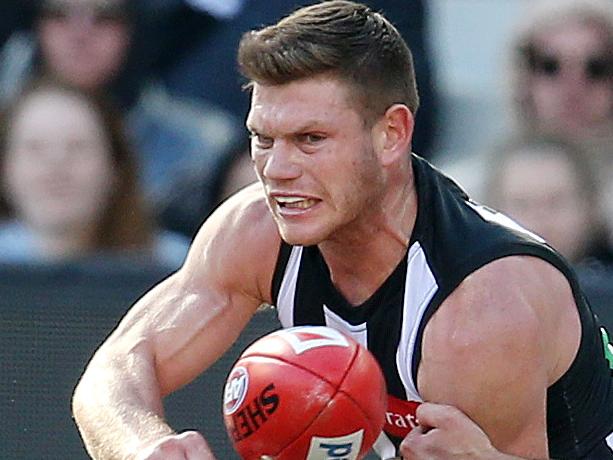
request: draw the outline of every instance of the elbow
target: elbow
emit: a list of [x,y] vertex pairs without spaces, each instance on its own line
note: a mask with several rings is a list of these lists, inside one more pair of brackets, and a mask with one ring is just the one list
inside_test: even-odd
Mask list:
[[105,403],[105,395],[112,390],[111,388],[115,373],[114,364],[118,362],[116,348],[107,342],[97,350],[88,363],[76,384],[72,393],[71,408],[73,416],[77,422],[95,407]]
[[73,417],[78,426],[80,426],[80,422],[83,418],[89,407],[94,401],[97,393],[95,389],[96,380],[92,375],[96,373],[94,359],[88,365],[83,373],[80,377],[72,393],[71,408]]
[[80,428],[82,424],[83,418],[83,414],[85,411],[85,403],[86,399],[84,395],[85,393],[83,381],[84,380],[80,379],[75,388],[72,395],[71,408],[72,416],[78,428]]

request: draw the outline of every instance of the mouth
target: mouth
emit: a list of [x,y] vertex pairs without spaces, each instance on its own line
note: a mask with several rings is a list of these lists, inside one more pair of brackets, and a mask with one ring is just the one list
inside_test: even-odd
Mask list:
[[303,213],[311,209],[318,204],[321,200],[302,196],[292,195],[273,195],[272,198],[277,208],[281,214],[290,214],[294,215]]

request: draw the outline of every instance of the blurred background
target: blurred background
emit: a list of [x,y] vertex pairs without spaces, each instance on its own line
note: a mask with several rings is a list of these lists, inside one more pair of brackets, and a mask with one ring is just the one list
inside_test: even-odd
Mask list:
[[[306,1],[293,0],[4,0],[0,5],[0,383],[0,457],[10,459],[87,459],[70,415],[70,394],[89,357],[136,299],[156,283],[178,269],[201,222],[230,194],[254,180],[244,120],[250,103],[235,65],[236,46],[243,32],[274,22]],[[383,12],[397,27],[412,48],[421,98],[413,149],[458,180],[475,199],[500,210],[544,238],[570,260],[596,313],[613,332],[613,0],[366,0],[372,8]],[[177,429],[196,428],[205,432],[219,458],[234,458],[221,422],[221,392],[226,373],[242,347],[278,325],[270,309],[256,316],[237,344],[211,371],[167,400],[168,418]]]

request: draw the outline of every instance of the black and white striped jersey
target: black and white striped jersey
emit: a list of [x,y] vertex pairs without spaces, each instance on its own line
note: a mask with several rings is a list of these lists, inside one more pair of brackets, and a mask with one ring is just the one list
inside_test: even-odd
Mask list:
[[581,293],[574,275],[565,262],[539,237],[527,231],[503,215],[472,201],[453,181],[417,155],[412,155],[413,167],[418,197],[418,214],[406,255],[393,272],[372,296],[359,306],[353,306],[334,288],[328,268],[316,245],[309,247],[282,245],[273,280],[272,296],[282,327],[305,325],[327,325],[347,332],[372,352],[382,367],[388,385],[389,401],[384,432],[375,445],[375,449],[382,458],[396,457],[399,441],[413,428],[415,407],[423,400],[415,382],[421,355],[421,342],[424,329],[429,319],[445,299],[471,272],[496,259],[511,255],[530,255],[544,259],[559,269],[569,279],[579,311],[583,332],[579,352],[569,371],[548,390],[548,432],[551,456],[555,458],[582,458],[598,445],[613,441],[613,382],[597,321]]

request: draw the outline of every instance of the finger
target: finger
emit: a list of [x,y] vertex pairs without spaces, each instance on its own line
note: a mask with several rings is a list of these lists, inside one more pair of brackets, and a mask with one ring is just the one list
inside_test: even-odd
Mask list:
[[422,449],[423,437],[425,433],[426,428],[419,425],[414,428],[408,434],[402,441],[399,447],[400,458],[406,460],[412,460],[421,458],[420,453]]
[[186,460],[215,460],[207,443],[201,434],[195,431],[187,431],[180,434],[176,437],[178,441],[180,441],[184,448]]
[[419,425],[425,428],[437,428],[446,426],[462,414],[457,408],[448,405],[429,403],[423,403],[416,409],[416,417]]

